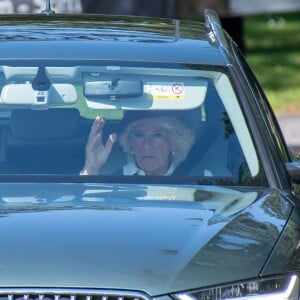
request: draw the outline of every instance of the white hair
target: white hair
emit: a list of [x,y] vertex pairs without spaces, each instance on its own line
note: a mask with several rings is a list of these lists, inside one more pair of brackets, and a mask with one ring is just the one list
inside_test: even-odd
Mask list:
[[159,116],[157,117],[147,117],[136,120],[128,124],[121,134],[120,137],[120,143],[122,147],[124,152],[130,156],[131,148],[130,140],[130,136],[134,127],[138,122],[143,121],[153,121],[169,132],[171,139],[172,163],[178,164],[185,160],[191,148],[195,141],[195,132],[191,129],[180,120],[174,117],[164,116]]

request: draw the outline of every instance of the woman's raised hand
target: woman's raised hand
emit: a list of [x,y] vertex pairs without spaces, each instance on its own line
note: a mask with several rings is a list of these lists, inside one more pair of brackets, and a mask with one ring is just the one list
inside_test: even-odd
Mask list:
[[97,116],[94,121],[91,129],[86,147],[86,151],[85,162],[84,166],[80,174],[83,175],[98,175],[99,171],[108,159],[112,149],[117,137],[116,134],[110,134],[104,145],[103,140],[103,128],[105,124],[105,120]]

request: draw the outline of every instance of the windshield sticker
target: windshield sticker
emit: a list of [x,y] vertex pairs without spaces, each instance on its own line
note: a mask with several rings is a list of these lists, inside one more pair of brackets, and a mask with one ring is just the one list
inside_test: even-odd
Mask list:
[[169,83],[159,83],[149,82],[151,83],[147,83],[144,87],[144,93],[148,94],[148,98],[152,100],[184,100],[185,96],[185,90],[184,83],[179,82]]

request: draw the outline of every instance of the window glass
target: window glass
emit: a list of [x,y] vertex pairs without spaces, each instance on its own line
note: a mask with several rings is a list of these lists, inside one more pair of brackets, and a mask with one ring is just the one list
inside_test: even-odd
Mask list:
[[117,63],[112,64],[94,63],[69,63],[65,65],[56,65],[44,62],[41,66],[23,62],[19,65],[15,63],[2,65],[0,69],[1,89],[0,105],[1,127],[1,174],[9,174],[74,175],[76,177],[88,175],[98,176],[100,180],[106,176],[129,178],[133,182],[140,176],[148,177],[165,176],[171,181],[175,178],[197,178],[190,182],[244,185],[266,185],[266,180],[262,171],[260,161],[230,81],[224,70],[209,70],[205,67],[148,65]]

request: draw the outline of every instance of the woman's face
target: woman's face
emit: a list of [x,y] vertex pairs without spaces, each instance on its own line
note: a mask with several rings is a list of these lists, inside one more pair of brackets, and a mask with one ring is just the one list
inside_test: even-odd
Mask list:
[[169,131],[158,124],[155,120],[147,119],[143,119],[136,122],[133,127],[131,131],[130,138],[130,143],[137,166],[141,169],[148,175],[165,175],[169,168],[170,164],[171,142],[171,137]]

